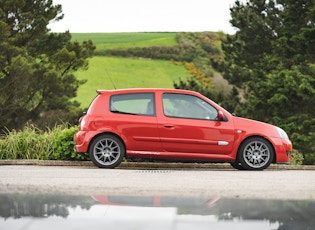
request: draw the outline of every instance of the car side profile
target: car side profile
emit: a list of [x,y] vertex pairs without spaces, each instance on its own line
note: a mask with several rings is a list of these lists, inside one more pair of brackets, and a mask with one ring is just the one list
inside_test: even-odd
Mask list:
[[264,170],[272,163],[288,163],[292,155],[292,144],[284,130],[270,124],[234,116],[211,100],[197,92],[185,90],[171,89],[144,89],[97,90],[98,94],[91,104],[86,114],[79,120],[79,131],[74,135],[75,151],[81,153],[88,153],[93,163],[100,168],[115,168],[122,162],[123,158],[143,158],[201,162],[229,162],[235,169],[252,170]]

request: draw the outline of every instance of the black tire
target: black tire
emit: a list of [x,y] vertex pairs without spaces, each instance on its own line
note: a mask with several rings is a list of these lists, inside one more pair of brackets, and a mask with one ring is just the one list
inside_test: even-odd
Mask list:
[[270,165],[274,158],[274,151],[272,145],[266,140],[262,138],[258,137],[253,137],[244,141],[241,145],[238,151],[238,160],[241,165],[244,169],[251,170],[264,170]]
[[90,158],[95,165],[100,168],[114,168],[118,166],[122,161],[125,155],[125,148],[123,142],[117,137],[113,135],[109,134],[105,134],[100,136],[99,136],[93,140],[89,148],[89,154]]

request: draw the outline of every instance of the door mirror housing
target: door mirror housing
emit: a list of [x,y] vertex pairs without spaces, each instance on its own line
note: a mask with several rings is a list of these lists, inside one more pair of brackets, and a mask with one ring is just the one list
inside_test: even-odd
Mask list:
[[224,121],[225,119],[225,117],[222,111],[220,110],[219,109],[217,117],[218,121]]

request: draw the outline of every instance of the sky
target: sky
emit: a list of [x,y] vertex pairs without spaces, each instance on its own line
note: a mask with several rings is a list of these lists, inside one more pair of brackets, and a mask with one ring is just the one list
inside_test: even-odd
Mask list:
[[53,4],[61,4],[63,9],[64,17],[60,22],[51,22],[48,27],[54,32],[64,32],[68,30],[73,33],[78,32],[88,33],[97,32],[186,32],[221,31],[231,34],[235,33],[235,29],[229,24],[230,16],[229,8],[233,6],[235,0],[53,0]]

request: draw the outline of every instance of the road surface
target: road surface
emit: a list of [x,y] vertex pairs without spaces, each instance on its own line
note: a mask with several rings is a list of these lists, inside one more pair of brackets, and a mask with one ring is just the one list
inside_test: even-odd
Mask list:
[[95,194],[149,196],[155,195],[164,196],[186,196],[242,198],[271,199],[302,199],[315,200],[315,170],[276,170],[254,171],[220,170],[211,169],[209,170],[188,170],[164,169],[158,170],[122,169],[114,169],[108,170],[89,167],[50,166],[23,165],[2,165],[0,168],[0,193],[51,193],[66,194],[89,195]]

